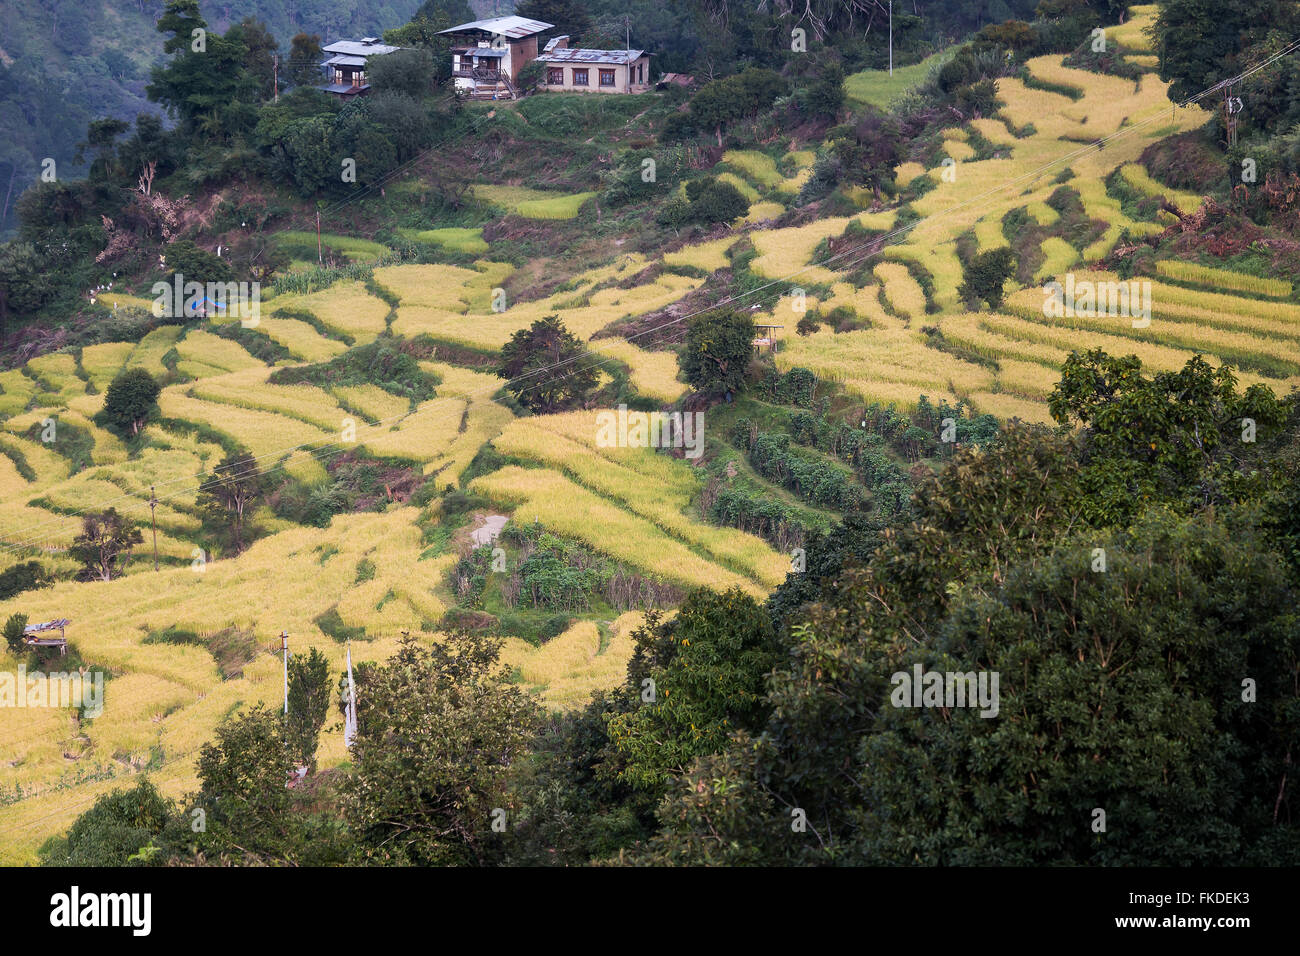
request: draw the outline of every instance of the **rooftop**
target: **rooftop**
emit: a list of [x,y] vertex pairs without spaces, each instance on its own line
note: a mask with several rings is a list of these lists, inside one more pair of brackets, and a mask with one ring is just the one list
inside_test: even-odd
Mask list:
[[515,39],[519,39],[540,33],[555,26],[552,24],[513,15],[473,21],[462,24],[440,31],[440,34],[448,34],[478,30]]
[[398,51],[400,47],[387,45],[370,36],[361,40],[340,40],[323,47],[322,52],[327,53],[360,56],[382,55]]
[[602,63],[625,64],[631,63],[646,54],[641,50],[600,50],[577,48],[559,48],[540,54],[537,58],[540,62],[553,63]]

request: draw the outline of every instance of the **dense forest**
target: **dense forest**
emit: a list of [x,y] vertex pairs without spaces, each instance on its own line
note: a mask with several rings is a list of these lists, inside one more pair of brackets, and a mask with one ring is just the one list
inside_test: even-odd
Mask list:
[[[146,87],[151,69],[163,59],[163,43],[154,26],[165,10],[163,0],[9,0],[0,9],[0,129],[6,134],[0,149],[0,237],[13,233],[17,223],[12,201],[42,173],[44,160],[52,158],[61,177],[84,176],[87,161],[77,153],[90,121],[108,117],[131,122],[141,113],[161,114],[147,99]],[[213,29],[222,33],[234,24],[234,13],[260,22],[287,49],[291,36],[303,32],[336,38],[372,34],[409,19],[419,6],[419,0],[384,0],[378,3],[341,2],[337,0],[258,0],[232,5],[205,1],[200,5]]]

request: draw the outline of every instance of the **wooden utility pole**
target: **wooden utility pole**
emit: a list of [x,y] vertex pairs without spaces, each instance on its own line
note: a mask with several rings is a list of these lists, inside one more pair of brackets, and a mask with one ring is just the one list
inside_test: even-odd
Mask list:
[[150,490],[151,496],[149,504],[151,511],[151,524],[153,540],[153,550],[155,571],[159,570],[157,545],[156,522],[155,511],[157,503],[155,492],[155,486],[151,484]]
[[278,54],[273,54],[273,102],[278,102]]
[[323,264],[323,256],[321,242],[321,236],[320,213],[318,209],[316,212],[316,229],[318,237],[318,263]]
[[1241,110],[1243,105],[1241,99],[1232,95],[1232,84],[1230,83],[1224,87],[1225,99],[1225,124],[1228,137],[1229,148],[1233,148],[1237,145],[1238,123],[1237,115]]
[[283,666],[284,706],[284,713],[287,717],[288,711],[288,693],[287,670],[287,658],[288,656],[287,643],[288,638],[287,631],[282,631],[281,635],[283,658]]

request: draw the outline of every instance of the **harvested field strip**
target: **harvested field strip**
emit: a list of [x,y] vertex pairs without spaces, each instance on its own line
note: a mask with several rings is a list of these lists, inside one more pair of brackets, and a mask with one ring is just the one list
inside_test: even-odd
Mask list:
[[1172,347],[1137,341],[1124,335],[1103,333],[1069,326],[1049,324],[1040,317],[1037,322],[1010,315],[992,314],[981,319],[981,324],[991,331],[1030,342],[1052,346],[1068,351],[1101,348],[1116,356],[1136,354],[1148,367],[1163,371],[1174,371],[1182,368],[1189,357],[1187,351]]
[[373,427],[358,425],[356,442],[373,455],[408,460],[420,463],[432,460],[447,450],[459,431],[467,406],[466,401],[449,398],[439,398],[422,406],[395,425],[383,424]]
[[35,383],[16,368],[15,370],[0,372],[0,416],[13,415],[25,410],[35,393]]
[[926,301],[922,289],[912,277],[905,266],[891,262],[881,262],[875,266],[874,273],[883,283],[883,295],[893,308],[907,318],[916,319],[922,318],[925,314]]
[[357,386],[333,386],[330,391],[343,405],[360,413],[369,423],[382,422],[392,422],[410,411],[410,400],[393,394],[371,384]]
[[1120,174],[1126,183],[1144,195],[1151,197],[1165,197],[1186,214],[1195,211],[1202,203],[1202,197],[1196,194],[1166,186],[1152,178],[1146,168],[1135,162],[1120,167]]
[[686,265],[712,272],[727,266],[728,262],[725,252],[738,240],[729,236],[720,239],[684,247],[674,252],[667,253],[662,257],[665,263],[671,265]]

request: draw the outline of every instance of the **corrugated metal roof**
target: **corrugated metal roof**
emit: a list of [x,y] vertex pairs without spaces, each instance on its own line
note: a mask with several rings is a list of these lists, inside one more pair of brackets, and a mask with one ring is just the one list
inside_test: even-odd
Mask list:
[[463,56],[470,56],[482,58],[504,58],[509,51],[501,49],[494,49],[490,47],[481,47],[479,48],[465,48],[454,51]]
[[341,54],[337,54],[324,61],[324,66],[364,66],[367,58],[363,57]]
[[513,15],[469,22],[441,31],[440,34],[446,34],[478,30],[517,39],[533,35],[554,27],[552,24]]
[[369,84],[363,84],[359,86],[354,86],[346,84],[331,84],[317,88],[327,92],[338,93],[358,92],[356,91],[367,90],[371,87]]
[[542,62],[553,63],[602,63],[625,64],[633,62],[645,54],[640,50],[599,50],[576,48],[562,48],[538,55],[537,59]]
[[366,43],[362,41],[346,40],[339,40],[322,48],[324,53],[341,54],[363,56],[382,55],[398,51],[400,47],[387,45],[382,43]]

